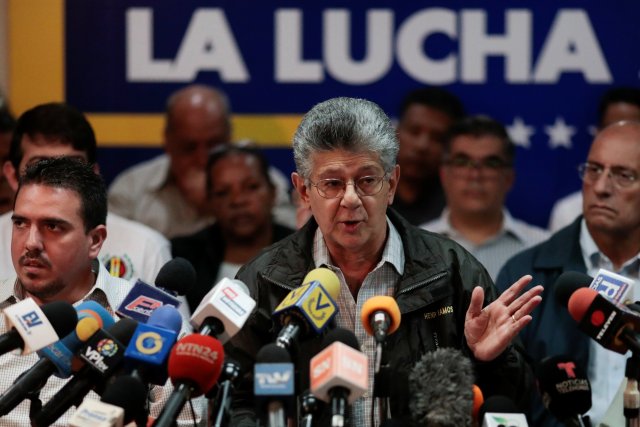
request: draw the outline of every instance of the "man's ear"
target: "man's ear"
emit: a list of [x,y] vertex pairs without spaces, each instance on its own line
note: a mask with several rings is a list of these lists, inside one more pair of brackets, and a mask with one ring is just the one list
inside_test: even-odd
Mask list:
[[97,258],[101,248],[107,236],[107,230],[105,225],[98,225],[87,233],[87,237],[89,240],[89,258],[93,259]]
[[6,160],[3,165],[3,173],[13,191],[16,192],[18,188],[18,176],[16,170],[10,160]]
[[389,187],[388,200],[388,205],[392,205],[400,177],[400,166],[396,164],[394,168],[390,173],[389,180]]
[[291,174],[292,183],[300,198],[300,200],[305,206],[309,206],[310,201],[309,200],[309,189],[305,182],[304,178],[297,173],[296,171]]

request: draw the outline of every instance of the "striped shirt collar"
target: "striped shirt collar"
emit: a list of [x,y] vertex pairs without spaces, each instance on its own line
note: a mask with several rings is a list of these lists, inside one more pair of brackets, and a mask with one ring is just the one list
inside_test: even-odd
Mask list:
[[[98,272],[94,285],[84,297],[73,305],[91,299],[103,305],[113,316],[118,305],[118,301],[122,299],[120,293],[115,290],[119,286],[114,286],[113,281],[116,280],[126,281],[122,279],[116,279],[110,276],[104,265],[96,259],[92,264],[92,270]],[[4,308],[24,299],[24,292],[20,284],[19,280],[16,276],[0,282],[0,308]],[[131,288],[127,286],[123,286],[117,291],[122,291],[126,294]]]
[[[421,228],[425,228],[433,232],[447,236],[453,239],[461,238],[465,239],[458,232],[450,223],[450,212],[448,208],[445,208],[439,218],[430,223],[422,225]],[[505,234],[509,234],[516,238],[518,241],[525,242],[527,241],[529,236],[527,236],[517,222],[511,215],[507,209],[503,208],[502,212],[503,218],[501,229],[497,232],[495,238]]]
[[[608,270],[613,271],[613,265],[609,258],[603,253],[602,253],[593,239],[586,225],[586,221],[582,218],[580,226],[580,245],[584,262],[590,275],[594,275],[599,268],[603,268]],[[625,262],[620,270],[616,272],[625,276],[637,279],[640,277],[640,252]]]
[[[386,262],[390,263],[395,269],[398,274],[402,276],[404,272],[405,257],[401,238],[397,230],[387,216],[386,220],[387,224],[388,234],[381,258],[375,268],[378,268]],[[316,268],[324,266],[336,268],[332,261],[322,233],[318,226],[315,233],[313,243],[313,257]]]

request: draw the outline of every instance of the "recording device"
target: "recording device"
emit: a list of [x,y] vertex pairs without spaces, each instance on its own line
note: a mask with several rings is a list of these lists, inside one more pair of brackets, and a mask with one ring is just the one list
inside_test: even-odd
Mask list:
[[412,369],[409,375],[409,409],[413,420],[419,425],[431,425],[443,427],[449,427],[469,425],[473,413],[474,395],[474,376],[472,362],[458,350],[451,348],[440,348],[434,351],[424,354]]
[[180,257],[175,257],[163,265],[156,276],[155,286],[175,296],[180,295],[184,295],[197,283],[197,274],[194,267],[187,259]]
[[480,419],[482,419],[482,427],[528,427],[528,423],[524,414],[520,413],[515,404],[511,399],[505,396],[495,395],[486,399],[479,412]]
[[57,394],[42,407],[41,411],[31,419],[32,427],[49,426],[59,418],[71,407],[80,405],[85,396],[93,389],[101,390],[104,386],[107,379],[114,375],[123,364],[125,348],[136,330],[137,322],[131,319],[124,318],[105,330],[101,329],[92,336],[80,350],[79,356],[85,363],[84,367],[79,370],[71,380],[67,382]]
[[309,390],[305,390],[302,394],[300,399],[300,403],[301,415],[299,425],[301,427],[314,427],[314,417],[317,413],[319,408],[319,402],[315,395]]
[[245,284],[238,280],[225,278],[210,290],[196,309],[191,318],[191,324],[200,334],[213,336],[224,344],[240,330],[248,318],[257,303],[249,296],[249,292]]
[[147,388],[139,379],[129,376],[120,376],[105,388],[100,401],[85,399],[69,420],[69,427],[120,427],[134,421],[139,425],[145,425],[147,416],[144,410],[147,396]]
[[41,349],[57,341],[72,332],[77,323],[78,319],[76,311],[71,304],[61,301],[52,302],[41,307],[31,298],[27,298],[8,307],[2,312],[6,325],[11,328],[8,332],[0,336],[0,355],[16,349],[22,349],[21,354],[24,355]]
[[361,311],[361,320],[366,332],[374,337],[377,343],[383,343],[387,336],[395,332],[400,325],[401,315],[398,305],[394,298],[389,296],[375,296],[370,298],[365,302]]
[[168,399],[158,418],[154,421],[153,426],[158,427],[171,427],[188,399],[204,394],[214,386],[220,375],[224,358],[224,353],[222,345],[217,339],[206,335],[196,334],[191,334],[179,340],[171,351],[168,362],[168,372],[174,386],[174,390]]
[[568,310],[573,319],[577,322],[580,329],[605,348],[623,354],[630,349],[639,355],[640,343],[637,338],[636,331],[640,331],[640,315],[621,305],[617,305],[607,299],[591,288],[579,288],[570,298],[568,304]]
[[555,282],[556,294],[556,299],[561,306],[566,307],[571,296],[576,290],[583,287],[587,287],[596,290],[597,292],[618,304],[627,304],[631,302],[633,296],[634,280],[601,268],[594,278],[586,274],[574,271],[570,271],[562,273]]
[[473,395],[472,412],[472,425],[478,425],[480,407],[484,404],[484,397],[482,392],[480,388],[475,384],[474,384],[472,388]]
[[254,366],[254,394],[258,399],[259,413],[267,413],[268,427],[286,427],[287,413],[292,409],[294,392],[294,368],[288,350],[272,342],[262,347],[256,357],[256,362]]
[[369,374],[367,357],[359,350],[360,346],[356,337],[351,331],[341,328],[335,328],[327,333],[323,340],[323,350],[311,359],[310,366],[310,374],[311,392],[319,399],[331,404],[331,426],[336,427],[345,426],[348,406],[367,391]]
[[[215,427],[227,426],[231,410],[230,405],[235,383],[241,375],[241,368],[239,364],[227,357],[222,369],[214,399],[210,403],[212,418],[212,425]],[[214,386],[207,394],[207,398],[215,388]]]
[[168,378],[166,366],[167,359],[180,331],[182,323],[182,317],[175,307],[168,305],[164,305],[154,310],[146,324],[138,324],[136,329],[124,353],[126,366],[131,375],[138,377],[145,383],[159,385],[164,385]]
[[299,338],[320,333],[334,317],[338,310],[335,300],[339,295],[340,289],[339,279],[331,270],[324,268],[316,268],[306,275],[301,286],[291,291],[276,308],[272,315],[283,327],[276,340],[277,344],[285,348],[290,348],[292,343]]
[[30,368],[21,375],[0,397],[0,416],[6,415],[22,402],[29,393],[39,390],[45,385],[49,377],[54,374],[62,378],[70,377],[73,369],[79,364],[74,363],[74,355],[87,340],[103,325],[112,325],[115,321],[104,308],[94,301],[85,301],[76,307],[77,314],[79,319],[74,331],[61,340],[38,351],[40,359]]
[[129,317],[141,323],[146,323],[152,312],[156,309],[164,305],[171,305],[177,309],[182,302],[174,295],[183,295],[196,283],[196,275],[192,265],[187,260],[178,257],[167,262],[160,270],[156,278],[156,286],[152,286],[138,279],[117,310],[118,314],[123,317]]
[[584,425],[581,415],[586,413],[591,408],[592,402],[592,396],[590,383],[582,367],[578,365],[574,359],[563,355],[544,358],[539,364],[536,370],[537,381],[544,406],[559,420],[569,427],[579,427]]

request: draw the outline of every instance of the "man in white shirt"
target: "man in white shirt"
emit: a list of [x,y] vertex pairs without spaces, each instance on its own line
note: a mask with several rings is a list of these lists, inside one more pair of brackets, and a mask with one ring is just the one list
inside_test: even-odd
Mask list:
[[[98,173],[98,166],[96,162],[96,151],[97,145],[93,129],[81,112],[63,103],[48,103],[39,105],[23,113],[17,123],[10,146],[8,158],[3,165],[3,172],[13,191],[17,191],[19,174],[30,164],[44,158],[63,156],[79,158],[89,163]],[[134,279],[139,278],[148,283],[153,284],[159,270],[171,257],[170,245],[167,239],[153,229],[109,212],[106,220],[110,235],[103,244],[99,257],[111,275],[125,279]],[[12,228],[11,211],[0,217],[0,279],[14,273],[10,255],[10,245]]]
[[[102,180],[86,162],[68,157],[39,160],[29,166],[21,177],[12,215],[13,231],[11,243],[11,255],[16,274],[0,283],[0,308],[5,308],[25,298],[31,298],[40,305],[56,301],[65,301],[73,305],[86,300],[93,300],[102,305],[116,318],[114,310],[124,299],[131,287],[129,282],[110,276],[97,258],[107,234],[106,221],[107,207],[105,186]],[[0,393],[5,391],[19,374],[33,366],[39,358],[35,353],[26,355],[5,354],[0,360],[0,370],[4,373],[0,379]],[[2,426],[22,426],[28,423],[30,402],[24,401],[2,418]],[[153,387],[150,394],[151,416],[157,416],[171,391],[171,387]],[[56,378],[50,378],[40,391],[40,399],[47,402],[66,382]],[[69,410],[56,422],[55,426],[66,426],[73,411]],[[0,320],[0,333],[7,333],[7,326]],[[194,424],[186,411],[183,415],[186,423]],[[89,394],[89,398],[97,399],[96,394]]]
[[[164,154],[129,168],[116,177],[109,190],[109,204],[110,210],[125,217],[145,224],[160,232],[169,239],[195,233],[216,220],[207,212],[205,193],[206,174],[205,169],[209,151],[218,145],[231,142],[230,106],[226,96],[216,88],[200,85],[191,85],[177,91],[168,98],[164,136]],[[274,214],[276,222],[295,227],[295,210],[289,199],[288,182],[278,170],[271,168],[270,175],[280,175],[274,179],[278,190]]]
[[444,157],[440,172],[440,177],[447,201],[447,205],[440,218],[422,225],[424,229],[445,235],[460,244],[473,254],[485,267],[494,281],[502,265],[514,254],[547,238],[549,234],[544,230],[512,217],[504,206],[506,195],[511,188],[515,177],[513,166],[515,150],[503,125],[487,116],[475,116],[463,119],[453,124],[444,139]]
[[[588,373],[592,391],[592,409],[588,412],[594,425],[598,425],[613,400],[625,374],[625,357],[604,348],[578,329],[578,325],[554,297],[556,278],[565,271],[578,271],[594,275],[601,267],[635,279],[640,278],[640,122],[617,122],[602,130],[596,137],[590,149],[587,160],[579,169],[582,180],[583,214],[566,227],[553,234],[548,240],[515,256],[507,262],[499,274],[496,283],[497,288],[503,290],[509,286],[509,280],[523,272],[534,275],[532,283],[544,284],[547,297],[543,299],[532,322],[523,329],[520,335],[525,348],[534,362],[540,362],[543,358],[562,354],[569,355]],[[553,426],[562,425],[537,402],[533,416],[535,425]],[[615,411],[622,413],[622,404]],[[634,293],[637,300],[637,288]]]
[[[599,129],[603,129],[608,126],[619,121],[628,120],[640,121],[640,89],[627,87],[617,87],[609,90],[605,93],[600,102],[599,111]],[[570,224],[582,211],[582,191],[577,191],[566,196],[558,200],[552,208],[549,223],[549,231],[554,232]]]

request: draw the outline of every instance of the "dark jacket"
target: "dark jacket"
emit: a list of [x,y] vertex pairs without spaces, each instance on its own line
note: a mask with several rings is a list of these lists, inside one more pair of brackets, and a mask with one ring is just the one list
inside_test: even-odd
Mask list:
[[[172,253],[174,257],[182,257],[191,262],[197,273],[197,281],[195,286],[185,294],[192,313],[197,308],[203,298],[216,282],[220,265],[224,261],[225,245],[221,230],[218,224],[216,223],[192,235],[171,239]],[[272,243],[278,241],[294,232],[292,229],[273,223]]]
[[[582,215],[571,224],[552,235],[548,240],[520,253],[509,260],[498,275],[496,285],[501,292],[515,280],[525,274],[534,276],[530,286],[543,285],[545,289],[541,304],[534,310],[532,322],[524,328],[520,335],[526,352],[536,364],[546,357],[564,354],[574,359],[586,371],[588,365],[589,337],[578,329],[577,324],[571,317],[566,307],[560,306],[556,299],[554,285],[559,275],[566,271],[587,272],[579,243]],[[533,426],[556,426],[562,424],[545,409],[536,394],[532,410]]]
[[[407,379],[408,373],[425,353],[441,347],[455,347],[469,354],[464,337],[464,320],[473,287],[480,284],[485,290],[486,303],[496,298],[496,291],[488,274],[475,258],[453,241],[410,225],[390,209],[387,214],[401,236],[405,253],[405,271],[396,288],[395,297],[402,315],[399,329],[388,337],[389,359],[394,374],[391,407],[393,418],[409,421]],[[313,219],[298,232],[273,245],[239,271],[238,278],[247,284],[257,303],[257,308],[242,329],[227,345],[228,354],[240,361],[250,372],[255,355],[262,346],[275,340],[279,328],[271,319],[272,311],[290,291],[301,284],[306,273],[315,268],[312,257],[312,242],[317,225]],[[511,347],[491,363],[476,363],[477,382],[486,395],[500,393],[526,403],[531,383],[530,372],[521,355]],[[308,382],[308,366],[310,358],[320,350],[320,337],[302,341],[294,353],[295,367],[300,371],[298,395]],[[253,425],[239,421],[253,416],[254,402],[251,394],[252,378],[248,376],[234,399],[235,417],[233,425]]]

